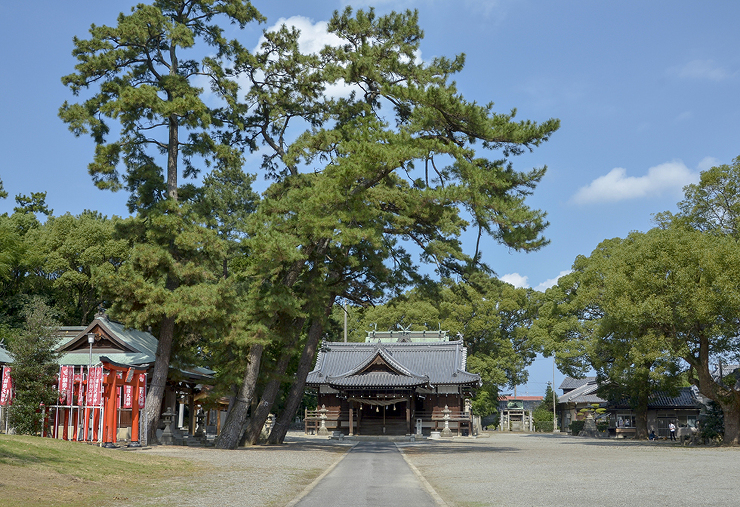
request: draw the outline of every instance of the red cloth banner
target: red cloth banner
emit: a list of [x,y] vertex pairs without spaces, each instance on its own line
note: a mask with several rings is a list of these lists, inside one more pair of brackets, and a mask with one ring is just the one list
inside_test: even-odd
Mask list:
[[[74,383],[78,386],[77,397],[77,403],[80,407],[84,405],[84,392],[83,373],[74,374]],[[82,373],[82,367],[81,370]]]
[[12,404],[12,391],[13,385],[11,375],[11,367],[3,367],[2,372],[2,381],[0,393],[0,406],[4,406]]
[[59,384],[58,388],[59,392],[59,403],[64,405],[73,403],[73,379],[74,371],[72,366],[61,366],[59,376]]
[[141,409],[145,408],[146,388],[146,374],[139,374],[139,383],[140,383],[138,396],[139,408]]
[[88,375],[87,406],[102,406],[102,391],[103,369],[102,367],[94,367],[89,369]]
[[123,400],[122,404],[123,408],[129,409],[133,407],[133,385],[125,385],[124,387]]

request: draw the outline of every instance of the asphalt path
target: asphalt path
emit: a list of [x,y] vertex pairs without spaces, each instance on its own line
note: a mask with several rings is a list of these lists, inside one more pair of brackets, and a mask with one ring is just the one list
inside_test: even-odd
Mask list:
[[359,442],[334,469],[330,472],[305,496],[297,503],[295,507],[345,507],[349,505],[360,507],[381,507],[399,505],[419,507],[434,507],[438,505],[427,491],[424,485],[407,463],[393,442]]

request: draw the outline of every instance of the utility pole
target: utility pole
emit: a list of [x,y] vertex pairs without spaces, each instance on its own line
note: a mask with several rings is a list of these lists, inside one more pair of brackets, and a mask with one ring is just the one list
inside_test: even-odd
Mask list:
[[553,353],[553,379],[552,388],[553,410],[553,433],[557,433],[557,421],[556,406],[555,383],[555,353]]

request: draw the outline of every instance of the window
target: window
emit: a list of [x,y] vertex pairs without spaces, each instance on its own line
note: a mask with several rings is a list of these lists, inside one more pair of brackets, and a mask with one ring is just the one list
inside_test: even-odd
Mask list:
[[616,427],[621,428],[630,428],[635,427],[635,419],[634,415],[627,413],[617,414],[616,421]]

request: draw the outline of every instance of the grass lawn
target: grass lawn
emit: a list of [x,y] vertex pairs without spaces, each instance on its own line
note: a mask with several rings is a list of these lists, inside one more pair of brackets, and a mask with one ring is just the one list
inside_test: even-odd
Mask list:
[[198,468],[192,462],[148,454],[146,450],[130,451],[106,449],[83,443],[28,436],[0,435],[0,506],[30,506],[71,505],[82,507],[108,505],[119,503],[129,504],[144,503],[160,494],[163,481],[168,478],[192,475],[198,472]]

